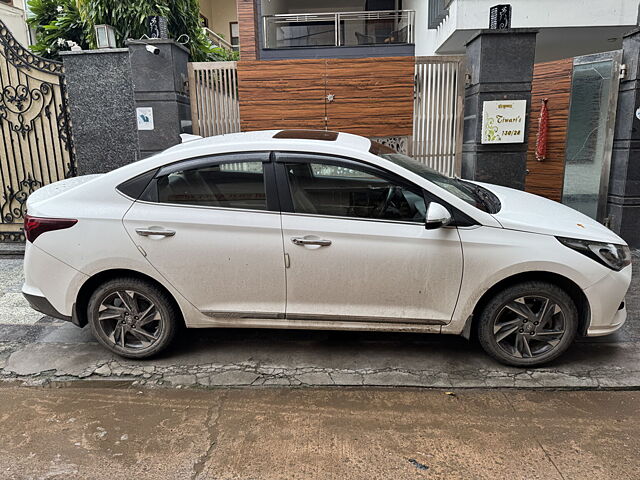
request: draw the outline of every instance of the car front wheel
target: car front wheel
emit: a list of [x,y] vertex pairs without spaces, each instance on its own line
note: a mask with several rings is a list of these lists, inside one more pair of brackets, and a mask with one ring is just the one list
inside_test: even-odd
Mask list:
[[478,337],[481,345],[487,353],[502,363],[513,366],[528,367],[538,366],[556,358],[566,351],[575,338],[578,326],[578,314],[575,304],[566,292],[554,284],[536,281],[531,281],[514,285],[497,293],[482,309],[478,322]]
[[88,318],[91,330],[97,340],[109,350],[123,357],[139,359],[150,357],[157,354],[170,345],[176,333],[178,322],[178,313],[170,297],[163,291],[151,283],[137,278],[117,278],[104,283],[93,292],[88,304]]

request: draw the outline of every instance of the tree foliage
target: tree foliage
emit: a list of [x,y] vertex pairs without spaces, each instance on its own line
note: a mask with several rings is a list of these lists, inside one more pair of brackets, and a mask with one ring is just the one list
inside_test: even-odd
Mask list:
[[29,0],[29,5],[32,15],[27,22],[36,30],[36,43],[31,47],[34,52],[46,57],[55,59],[59,57],[59,51],[70,49],[70,42],[74,42],[83,49],[96,49],[95,25],[108,24],[115,28],[117,47],[125,46],[126,39],[141,39],[147,32],[146,18],[152,14],[167,17],[169,38],[178,39],[183,35],[182,42],[188,37],[188,46],[192,61],[222,60],[235,59],[235,52],[229,52],[211,44],[200,24],[199,7],[198,0]]

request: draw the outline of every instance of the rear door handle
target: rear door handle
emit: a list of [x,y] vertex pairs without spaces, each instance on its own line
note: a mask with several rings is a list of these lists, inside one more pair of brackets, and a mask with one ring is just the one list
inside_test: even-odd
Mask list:
[[328,246],[332,244],[332,240],[321,239],[314,237],[292,237],[291,240],[295,245],[299,245],[303,246],[307,245]]
[[167,237],[172,237],[177,233],[173,230],[164,229],[142,228],[136,229],[136,233],[141,236],[153,236],[155,235]]

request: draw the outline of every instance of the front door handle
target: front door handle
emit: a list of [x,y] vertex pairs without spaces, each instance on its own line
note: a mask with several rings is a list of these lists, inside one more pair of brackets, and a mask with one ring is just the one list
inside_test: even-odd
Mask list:
[[177,233],[173,230],[162,229],[142,228],[136,229],[136,233],[141,236],[153,236],[155,235],[167,237],[172,237]]
[[308,245],[325,246],[329,246],[332,244],[331,240],[321,239],[314,237],[292,237],[291,240],[295,245],[299,245],[303,246]]

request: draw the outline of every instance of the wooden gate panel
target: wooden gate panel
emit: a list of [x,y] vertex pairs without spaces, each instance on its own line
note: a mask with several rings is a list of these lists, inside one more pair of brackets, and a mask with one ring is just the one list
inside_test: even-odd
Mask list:
[[238,61],[238,71],[241,127],[243,131],[255,130],[300,128],[325,129],[325,102],[326,60],[316,60],[249,61]]
[[204,137],[236,132],[240,131],[239,108],[237,84],[237,71],[236,62],[193,62],[188,64],[191,114],[192,119],[193,133]]
[[[532,90],[532,100],[528,141],[527,166],[528,173],[525,186],[526,191],[557,201],[561,201],[563,185],[566,147],[573,65],[573,58],[537,64],[534,67]],[[537,161],[535,156],[538,121],[543,98],[549,99],[547,105],[549,113],[547,152],[547,158],[543,161]]]
[[327,59],[327,82],[326,93],[333,96],[327,104],[328,129],[373,137],[406,136],[412,135],[413,119],[414,69],[415,61],[414,57],[385,57],[381,58],[346,59]]

